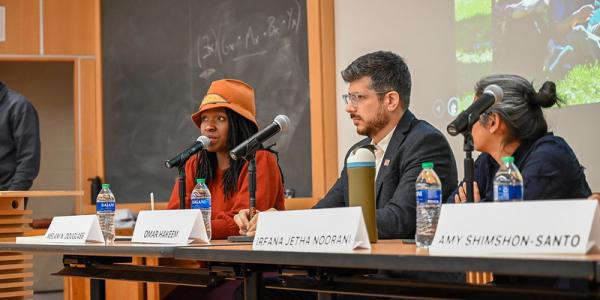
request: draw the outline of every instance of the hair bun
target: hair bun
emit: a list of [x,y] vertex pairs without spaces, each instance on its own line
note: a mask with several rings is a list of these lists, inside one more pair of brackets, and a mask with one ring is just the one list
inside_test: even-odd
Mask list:
[[556,90],[556,84],[551,81],[545,81],[541,87],[538,92],[531,101],[536,104],[542,107],[547,108],[554,106],[556,103],[561,101],[557,95]]

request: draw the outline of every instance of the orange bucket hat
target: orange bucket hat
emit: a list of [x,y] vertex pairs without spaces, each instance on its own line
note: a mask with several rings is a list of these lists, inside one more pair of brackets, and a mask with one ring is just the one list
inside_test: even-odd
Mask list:
[[233,79],[220,79],[222,80],[213,81],[210,86],[199,107],[199,110],[191,116],[192,119],[198,128],[200,128],[201,120],[200,116],[202,112],[210,109],[223,107],[231,109],[243,117],[251,121],[258,127],[256,119],[255,98],[253,88],[249,85],[242,81]]

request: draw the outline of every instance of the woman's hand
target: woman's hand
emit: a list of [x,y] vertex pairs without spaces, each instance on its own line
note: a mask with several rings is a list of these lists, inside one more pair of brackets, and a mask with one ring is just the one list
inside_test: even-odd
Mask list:
[[[249,209],[243,209],[238,212],[238,214],[234,216],[234,220],[240,229],[239,231],[240,235],[253,236],[255,235],[258,218],[260,212],[257,210],[254,216],[250,220],[249,215]],[[266,211],[277,211],[273,207]]]
[[[458,192],[455,196],[454,201],[456,203],[466,203],[467,201],[466,189],[467,187],[466,182],[462,182],[464,183],[458,188]],[[480,198],[479,189],[477,184],[474,180],[473,185],[474,202],[480,202]]]
[[246,235],[248,227],[249,221],[249,209],[242,209],[235,215],[233,219],[236,224],[238,225],[239,229],[239,234],[242,235]]

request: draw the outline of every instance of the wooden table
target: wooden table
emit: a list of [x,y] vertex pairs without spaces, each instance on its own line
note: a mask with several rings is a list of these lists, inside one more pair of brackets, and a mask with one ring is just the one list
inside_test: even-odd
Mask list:
[[[117,241],[114,245],[107,246],[98,243],[78,244],[53,244],[34,241],[42,237],[29,237],[27,243],[4,242],[0,243],[0,251],[11,252],[15,251],[31,253],[36,255],[53,254],[63,255],[64,268],[52,275],[72,277],[81,277],[90,279],[89,292],[91,300],[106,299],[105,279],[115,280],[201,286],[205,287],[215,285],[224,280],[224,276],[214,275],[206,269],[188,268],[177,268],[147,265],[138,258],[152,259],[165,258],[174,258],[174,252],[178,247],[173,245],[141,244],[135,244]],[[129,299],[138,294],[137,291],[125,290],[118,294]],[[158,299],[158,295],[147,296],[152,299]],[[222,244],[230,244],[226,241],[218,241]]]
[[[600,255],[499,255],[459,256],[429,253],[397,240],[385,241],[373,244],[373,250],[360,250],[344,253],[319,253],[297,252],[253,251],[250,244],[239,245],[221,241],[213,241],[214,245],[181,247],[133,245],[129,243],[119,243],[114,246],[90,245],[52,245],[0,243],[0,251],[16,251],[59,254],[64,254],[65,268],[57,274],[68,276],[81,276],[91,278],[115,279],[205,286],[214,285],[225,277],[215,272],[218,267],[234,267],[241,271],[241,275],[244,279],[247,299],[259,299],[263,272],[278,271],[285,275],[290,270],[303,276],[280,276],[280,280],[267,283],[267,288],[315,291],[324,299],[336,294],[370,295],[415,298],[437,298],[441,299],[472,298],[502,299],[507,298],[600,299],[598,288],[600,282]],[[417,279],[391,276],[381,277],[382,271],[411,272],[463,272],[467,270],[490,272],[507,275],[561,277],[580,280],[589,284],[589,289],[554,289],[547,287],[531,287],[508,285],[473,285],[444,282],[434,282],[422,277]],[[209,262],[210,269],[176,269],[152,266],[138,266],[122,265],[123,258],[136,256],[167,257],[184,260],[200,260]]]
[[[175,250],[175,259],[194,259],[212,262],[243,265],[249,274],[246,278],[246,294],[257,295],[260,282],[261,271],[270,266],[280,270],[287,267],[297,270],[303,270],[320,278],[309,283],[305,281],[295,284],[288,278],[282,283],[276,283],[267,285],[272,288],[314,291],[324,294],[341,293],[359,295],[445,298],[463,298],[467,297],[484,298],[561,298],[600,298],[598,290],[600,282],[600,255],[491,255],[465,256],[430,253],[426,250],[416,248],[414,244],[405,244],[397,240],[381,240],[369,250],[357,250],[346,253],[319,253],[297,252],[253,251],[250,245],[234,245],[210,247],[184,247]],[[428,277],[436,279],[436,273],[430,273],[417,279],[397,278],[376,279],[372,276],[348,276],[348,270],[355,270],[357,274],[381,274],[383,270],[391,274],[398,272],[426,272],[463,273],[467,271],[491,272],[501,275],[512,275],[530,277],[562,277],[588,282],[591,287],[591,291],[555,290],[545,287],[532,288],[519,286],[476,285],[449,283],[435,283],[419,282]]]

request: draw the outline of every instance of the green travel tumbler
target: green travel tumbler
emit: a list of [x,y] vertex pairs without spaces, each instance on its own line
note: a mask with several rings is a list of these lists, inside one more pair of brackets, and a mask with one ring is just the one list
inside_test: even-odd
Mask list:
[[366,148],[359,148],[348,158],[346,166],[347,166],[349,202],[349,206],[359,206],[361,207],[370,242],[375,243],[378,239],[376,214],[375,191],[375,156],[373,152]]

